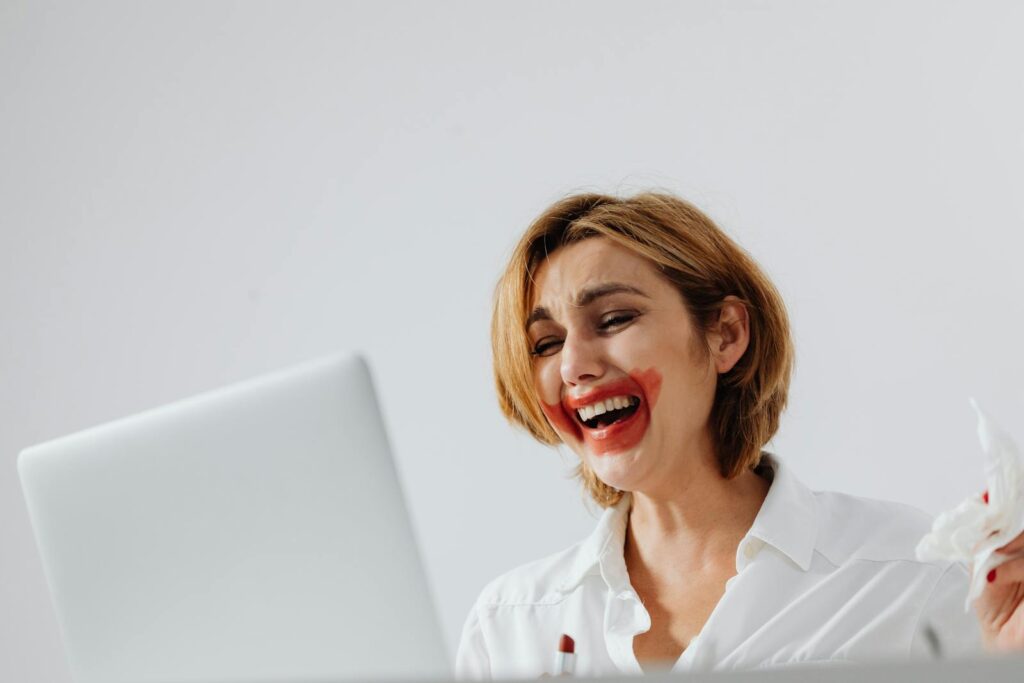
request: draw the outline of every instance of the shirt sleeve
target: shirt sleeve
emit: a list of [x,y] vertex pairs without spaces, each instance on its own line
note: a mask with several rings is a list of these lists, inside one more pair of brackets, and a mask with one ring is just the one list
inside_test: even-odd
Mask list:
[[911,655],[918,658],[961,657],[976,655],[982,650],[980,627],[973,611],[964,607],[969,588],[969,574],[967,568],[959,562],[954,562],[947,567],[932,590],[920,616],[911,645]]
[[489,657],[480,619],[479,600],[473,606],[464,625],[455,661],[455,675],[457,680],[488,680],[492,679]]

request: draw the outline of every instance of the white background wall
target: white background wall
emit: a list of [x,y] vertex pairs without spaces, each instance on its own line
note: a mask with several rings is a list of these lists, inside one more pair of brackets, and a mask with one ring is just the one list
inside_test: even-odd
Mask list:
[[29,444],[337,349],[362,349],[371,359],[450,647],[477,590],[497,573],[582,538],[593,522],[568,474],[572,458],[534,444],[504,424],[492,396],[488,336],[490,294],[500,267],[520,230],[548,203],[571,190],[668,188],[700,204],[758,258],[780,287],[792,313],[798,356],[790,409],[773,446],[810,486],[902,500],[936,513],[984,485],[968,395],[974,394],[1019,439],[1024,439],[1024,362],[1021,354],[1024,228],[1024,6],[1017,2],[544,2],[324,3],[45,3],[3,1],[0,13],[0,679],[63,682],[69,674],[15,470],[16,453]]

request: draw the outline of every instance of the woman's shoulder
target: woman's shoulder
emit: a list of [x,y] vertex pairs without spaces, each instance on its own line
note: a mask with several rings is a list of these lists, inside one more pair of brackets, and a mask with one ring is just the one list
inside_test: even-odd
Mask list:
[[578,582],[581,573],[586,573],[584,550],[585,542],[581,541],[563,550],[516,567],[501,574],[486,584],[481,591],[477,601],[477,607],[523,605],[552,604],[562,601]]
[[918,562],[915,550],[922,537],[930,530],[933,517],[927,513],[911,505],[893,501],[869,498],[838,492],[814,492],[818,504],[819,522],[817,549],[833,563],[838,564],[853,560]]
[[600,559],[609,548],[621,548],[625,537],[625,529],[629,506],[629,497],[624,497],[619,503],[604,510],[597,521],[596,527],[582,540],[561,551],[521,565],[502,574],[487,584],[482,591],[477,601],[477,607],[496,606],[556,604],[576,590],[589,574],[600,574]]
[[760,513],[757,519],[767,526],[771,535],[789,541],[802,555],[818,555],[837,568],[858,561],[918,564],[925,573],[931,573],[949,563],[927,563],[916,560],[916,548],[921,539],[931,530],[932,516],[911,505],[893,501],[871,498],[835,491],[811,489],[804,484],[785,463],[772,454],[766,454],[765,463],[772,474],[772,484],[762,510],[767,515],[763,521]]
[[543,671],[551,648],[565,629],[566,620],[573,612],[572,595],[580,595],[575,589],[592,570],[585,558],[593,555],[592,541],[588,538],[561,551],[521,565],[503,573],[485,585],[466,618],[456,658],[456,677],[460,679],[529,678]]

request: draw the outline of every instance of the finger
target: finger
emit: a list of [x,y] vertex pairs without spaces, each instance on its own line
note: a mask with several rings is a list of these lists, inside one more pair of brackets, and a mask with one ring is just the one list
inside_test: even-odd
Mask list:
[[1005,545],[997,549],[997,552],[1005,554],[1013,554],[1024,549],[1024,533],[1022,533]]
[[1024,556],[1005,562],[989,572],[987,576],[989,585],[995,585],[999,586],[1008,584],[1024,582]]

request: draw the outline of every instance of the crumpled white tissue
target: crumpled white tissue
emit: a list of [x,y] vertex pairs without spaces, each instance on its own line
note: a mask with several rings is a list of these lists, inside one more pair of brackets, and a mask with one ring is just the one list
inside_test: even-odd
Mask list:
[[934,521],[932,529],[919,543],[916,549],[917,558],[922,561],[954,560],[972,564],[973,570],[966,605],[967,610],[984,589],[989,571],[1018,555],[1004,555],[995,551],[1017,537],[1024,529],[1024,460],[1014,441],[985,415],[972,397],[970,401],[978,416],[978,433],[985,459],[985,473],[988,487],[986,504],[982,494],[975,494],[952,509],[939,515]]

